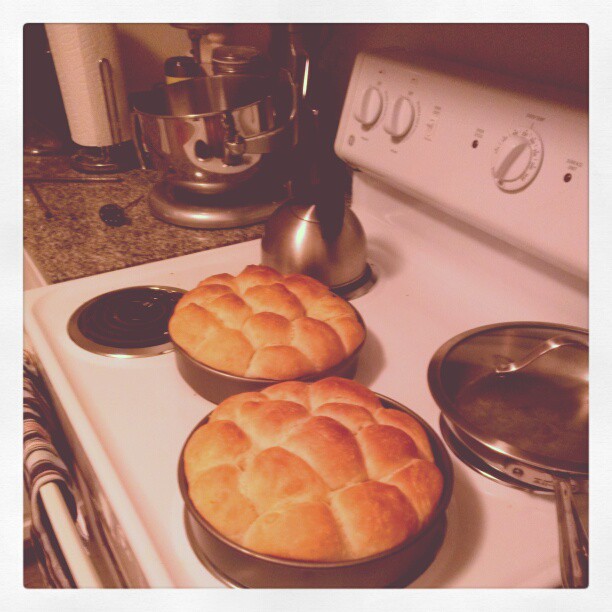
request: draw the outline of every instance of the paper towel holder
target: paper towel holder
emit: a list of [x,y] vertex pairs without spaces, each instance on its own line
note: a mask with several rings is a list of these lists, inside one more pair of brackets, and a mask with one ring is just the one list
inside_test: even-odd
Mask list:
[[100,58],[98,62],[101,82],[104,95],[107,116],[113,144],[108,146],[94,147],[83,147],[70,157],[70,164],[75,170],[87,173],[108,173],[124,171],[133,166],[133,152],[130,146],[131,142],[129,139],[123,140],[111,64],[107,58]]

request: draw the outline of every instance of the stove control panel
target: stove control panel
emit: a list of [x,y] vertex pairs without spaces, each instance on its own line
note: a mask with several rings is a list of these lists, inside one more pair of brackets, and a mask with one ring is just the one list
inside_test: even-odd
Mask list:
[[394,139],[401,139],[408,134],[414,122],[415,113],[413,104],[410,98],[402,94],[393,102],[388,119],[384,126],[384,130]]
[[335,143],[335,152],[351,166],[426,202],[575,275],[588,278],[588,119],[586,98],[575,92],[566,91],[431,58],[413,58],[398,49],[358,54],[353,70]]
[[366,129],[371,127],[376,123],[380,116],[383,108],[383,98],[380,90],[375,87],[370,86],[363,92],[360,103],[355,112],[355,117],[360,124]]

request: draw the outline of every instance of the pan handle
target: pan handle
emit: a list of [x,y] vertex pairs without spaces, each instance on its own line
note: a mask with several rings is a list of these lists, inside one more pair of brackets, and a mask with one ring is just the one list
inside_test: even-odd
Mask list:
[[559,534],[559,548],[563,587],[568,588],[586,588],[588,584],[588,538],[579,519],[569,480],[553,475]]
[[279,77],[283,87],[286,87],[291,97],[291,108],[289,116],[284,123],[275,129],[252,136],[243,138],[244,144],[244,152],[252,154],[268,153],[286,147],[292,147],[297,142],[297,130],[298,94],[296,86],[289,72],[282,68],[279,73]]
[[588,349],[588,344],[572,336],[566,335],[560,335],[548,339],[539,344],[522,358],[515,361],[509,361],[496,364],[495,373],[501,375],[515,372],[522,369],[543,355],[562,346],[570,345],[581,346]]

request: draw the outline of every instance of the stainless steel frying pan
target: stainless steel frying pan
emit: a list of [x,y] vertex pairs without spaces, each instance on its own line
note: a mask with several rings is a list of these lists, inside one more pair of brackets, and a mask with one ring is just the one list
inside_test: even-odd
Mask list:
[[572,491],[588,491],[588,333],[585,329],[542,323],[518,322],[480,327],[456,336],[440,347],[430,362],[428,377],[430,389],[442,412],[444,420],[461,443],[496,470],[506,474],[527,489],[539,488],[554,491],[557,509],[562,580],[565,587],[586,587],[588,583],[588,538],[579,519]]

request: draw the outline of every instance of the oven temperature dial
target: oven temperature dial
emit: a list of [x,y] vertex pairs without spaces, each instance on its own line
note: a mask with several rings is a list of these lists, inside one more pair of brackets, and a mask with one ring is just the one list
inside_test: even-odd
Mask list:
[[383,108],[383,97],[379,89],[373,86],[369,86],[365,91],[362,97],[359,107],[355,113],[355,117],[364,127],[368,128],[374,125],[379,118]]
[[400,96],[394,103],[389,118],[382,128],[394,139],[403,139],[410,130],[414,121],[415,113],[413,105],[410,99],[404,96]]
[[503,191],[512,192],[520,191],[531,183],[539,172],[542,163],[543,153],[543,144],[541,138],[533,129],[526,128],[524,129],[515,129],[503,137],[495,148],[492,163],[492,174],[498,187]]

